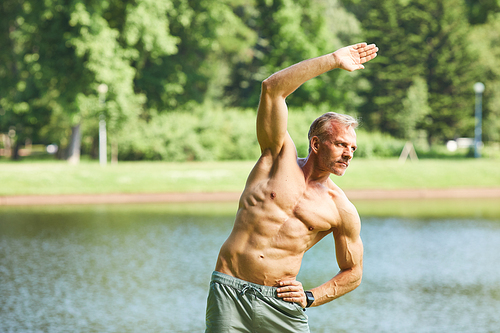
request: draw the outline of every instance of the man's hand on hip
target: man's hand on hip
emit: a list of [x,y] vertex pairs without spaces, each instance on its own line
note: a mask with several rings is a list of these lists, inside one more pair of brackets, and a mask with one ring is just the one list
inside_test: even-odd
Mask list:
[[277,297],[282,298],[284,301],[298,303],[304,309],[307,305],[307,301],[305,293],[301,282],[294,280],[287,280],[279,282],[280,287],[276,290],[278,291]]

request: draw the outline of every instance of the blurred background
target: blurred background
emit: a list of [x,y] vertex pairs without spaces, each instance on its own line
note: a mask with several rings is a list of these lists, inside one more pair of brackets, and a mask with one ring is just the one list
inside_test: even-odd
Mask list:
[[496,0],[252,0],[193,1],[189,0],[84,1],[80,0],[3,0],[0,5],[0,159],[45,158],[67,159],[76,164],[80,158],[99,159],[99,134],[101,130],[101,152],[109,160],[143,160],[188,161],[254,159],[260,154],[254,134],[254,119],[260,91],[260,82],[274,72],[299,61],[331,52],[343,46],[362,41],[378,44],[379,56],[363,71],[352,73],[333,71],[306,83],[287,100],[291,111],[290,129],[301,157],[307,154],[306,133],[311,120],[327,110],[347,113],[361,118],[360,140],[370,144],[360,144],[358,156],[399,156],[406,142],[410,141],[420,157],[471,156],[476,120],[475,105],[478,95],[473,88],[476,82],[482,82],[482,156],[500,156],[500,3]]
[[[232,229],[238,196],[260,152],[255,134],[255,120],[261,81],[276,71],[308,58],[326,54],[346,45],[364,41],[378,44],[380,54],[360,72],[332,71],[304,84],[287,99],[290,111],[288,128],[301,158],[307,155],[307,131],[312,120],[326,111],[345,112],[360,119],[356,157],[345,176],[333,180],[346,191],[360,213],[365,250],[363,283],[357,290],[329,304],[308,310],[312,332],[414,332],[496,333],[500,325],[500,170],[500,0],[14,0],[1,0],[0,7],[0,332],[202,332],[209,281],[220,247]],[[298,279],[309,289],[322,283],[338,272],[332,238],[328,236],[306,254]],[[123,204],[109,201],[109,194],[138,194],[176,195],[189,203],[167,203],[153,196]],[[216,203],[214,192],[230,193],[230,200]],[[205,192],[203,203],[194,193]]]

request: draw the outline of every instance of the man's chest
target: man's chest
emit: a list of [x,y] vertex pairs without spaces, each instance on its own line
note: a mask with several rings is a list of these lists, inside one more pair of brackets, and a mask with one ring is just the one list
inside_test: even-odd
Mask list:
[[267,205],[276,206],[285,216],[303,224],[309,231],[326,231],[336,226],[339,220],[339,214],[335,202],[333,201],[328,189],[319,187],[310,187],[303,183],[277,182],[270,181],[266,187],[264,195]]

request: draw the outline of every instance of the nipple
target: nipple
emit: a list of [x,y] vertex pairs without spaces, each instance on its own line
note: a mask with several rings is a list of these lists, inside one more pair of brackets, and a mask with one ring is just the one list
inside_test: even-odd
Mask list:
[[311,231],[315,230],[314,229],[314,227],[310,226],[308,229]]
[[271,199],[274,199],[276,196],[276,194],[273,190],[270,194]]

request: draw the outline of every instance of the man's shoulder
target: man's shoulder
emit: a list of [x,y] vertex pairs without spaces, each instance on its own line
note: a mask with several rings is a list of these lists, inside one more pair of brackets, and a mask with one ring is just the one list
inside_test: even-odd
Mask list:
[[328,185],[329,189],[329,193],[331,198],[335,205],[339,214],[342,223],[359,223],[360,219],[356,208],[346,195],[344,191],[330,179],[329,180]]
[[327,186],[329,190],[329,193],[331,197],[334,201],[341,200],[345,200],[349,201],[345,193],[339,186],[334,183],[332,179],[329,178],[327,182]]

